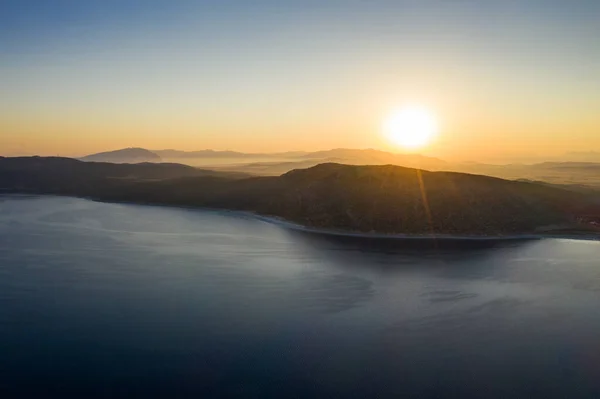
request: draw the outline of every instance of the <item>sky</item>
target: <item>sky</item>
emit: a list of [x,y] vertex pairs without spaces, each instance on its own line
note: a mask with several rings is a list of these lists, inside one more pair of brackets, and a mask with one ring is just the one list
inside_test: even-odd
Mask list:
[[255,152],[344,148],[372,148],[401,152],[381,133],[384,120],[394,109],[415,103],[429,109],[438,119],[439,135],[419,152],[448,159],[495,160],[504,157],[547,157],[570,151],[600,151],[600,0],[510,0],[496,1],[474,0],[232,0],[194,1],[172,0],[0,0],[0,155],[53,155],[74,156],[126,147],[233,150]]

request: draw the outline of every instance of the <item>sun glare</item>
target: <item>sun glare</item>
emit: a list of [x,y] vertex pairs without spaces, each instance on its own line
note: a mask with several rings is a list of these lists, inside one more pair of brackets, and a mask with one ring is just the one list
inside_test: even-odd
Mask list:
[[425,108],[417,106],[412,106],[399,109],[391,114],[385,122],[384,127],[385,135],[395,144],[408,149],[418,149],[430,143],[438,131],[438,127],[436,119],[432,113]]

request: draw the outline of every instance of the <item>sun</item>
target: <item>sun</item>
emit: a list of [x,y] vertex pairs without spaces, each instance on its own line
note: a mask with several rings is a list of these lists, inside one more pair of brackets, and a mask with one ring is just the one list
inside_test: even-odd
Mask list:
[[426,108],[418,106],[409,106],[394,111],[386,120],[384,124],[384,132],[388,139],[394,143],[407,149],[419,149],[429,144],[438,133],[438,125],[435,116]]

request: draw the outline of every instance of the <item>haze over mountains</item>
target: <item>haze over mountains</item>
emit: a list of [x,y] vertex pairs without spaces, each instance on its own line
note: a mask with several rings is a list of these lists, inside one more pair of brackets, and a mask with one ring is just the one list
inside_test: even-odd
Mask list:
[[[151,151],[141,148],[128,148],[118,150],[93,154],[80,158],[85,161],[122,163],[155,162],[167,161],[178,162],[192,165],[231,166],[243,164],[251,168],[255,162],[260,165],[262,160],[267,165],[275,166],[281,162],[307,162],[312,161],[316,164],[325,161],[336,161],[354,164],[421,164],[433,169],[443,167],[447,162],[435,158],[412,154],[398,154],[372,149],[336,149],[312,152],[295,151],[275,153],[247,153],[231,151],[202,150],[198,151],[162,150]],[[268,174],[277,174],[267,169]]]
[[[353,165],[395,165],[435,171],[450,171],[488,175],[513,180],[522,179],[547,182],[554,184],[579,185],[600,188],[600,163],[586,162],[544,162],[533,164],[512,164],[500,165],[488,163],[458,162],[449,162],[436,158],[415,154],[398,154],[372,149],[336,149],[312,152],[295,151],[275,153],[247,153],[232,151],[222,151],[206,150],[194,151],[164,150],[152,151],[141,148],[128,148],[119,150],[89,155],[80,159],[86,161],[119,163],[164,162],[181,163],[215,170],[271,176],[278,176],[291,170],[311,167],[323,163],[332,162]],[[571,158],[578,156],[584,159],[594,159],[596,152],[571,154]]]
[[179,159],[226,158],[236,159],[261,158],[265,157],[270,158],[300,157],[310,153],[301,151],[295,151],[276,153],[246,153],[234,151],[219,151],[207,149],[208,150],[190,151],[185,151],[170,149],[166,150],[155,150],[152,152],[164,158]]

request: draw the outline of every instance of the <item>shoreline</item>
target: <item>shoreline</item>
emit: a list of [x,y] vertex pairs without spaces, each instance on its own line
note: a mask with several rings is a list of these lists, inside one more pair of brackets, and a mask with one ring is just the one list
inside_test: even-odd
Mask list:
[[338,236],[371,239],[422,240],[448,240],[467,241],[471,240],[478,241],[497,241],[534,240],[550,238],[546,236],[533,234],[521,234],[501,236],[465,235],[439,234],[417,234],[395,233],[391,234],[379,233],[367,233],[309,227],[274,216],[266,216],[249,212],[244,212],[256,219],[271,224],[290,229],[309,233]]
[[16,193],[4,193],[0,192],[0,196],[29,197],[67,197],[83,199],[101,203],[151,206],[227,214],[246,216],[262,222],[274,225],[291,230],[314,234],[371,239],[404,240],[420,240],[469,241],[509,241],[555,239],[563,239],[587,241],[600,241],[600,235],[582,234],[565,235],[543,234],[536,233],[491,236],[477,235],[431,234],[418,234],[396,233],[391,234],[379,233],[368,233],[311,227],[290,221],[282,217],[262,215],[252,211],[232,210],[233,209],[204,207],[128,201],[112,201],[89,197],[84,197],[68,195]]

